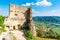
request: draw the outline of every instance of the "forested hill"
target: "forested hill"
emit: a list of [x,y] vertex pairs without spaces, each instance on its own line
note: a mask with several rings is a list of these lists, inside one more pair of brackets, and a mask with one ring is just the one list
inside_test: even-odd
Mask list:
[[49,23],[47,22],[52,23],[56,23],[60,24],[60,17],[56,16],[35,16],[37,17],[33,17],[33,21],[42,22]]

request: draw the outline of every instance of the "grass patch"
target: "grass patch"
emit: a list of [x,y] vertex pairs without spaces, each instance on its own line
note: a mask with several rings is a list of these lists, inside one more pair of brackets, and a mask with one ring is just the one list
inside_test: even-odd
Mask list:
[[13,35],[13,40],[17,40],[18,39],[14,36]]
[[6,32],[6,30],[4,29],[0,29],[0,35],[2,32]]
[[36,37],[34,37],[31,31],[27,30],[25,33],[25,35],[27,39],[28,40],[36,40]]

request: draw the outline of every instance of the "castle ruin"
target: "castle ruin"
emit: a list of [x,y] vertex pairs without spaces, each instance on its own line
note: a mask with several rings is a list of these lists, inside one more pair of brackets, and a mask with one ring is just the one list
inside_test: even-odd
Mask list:
[[15,4],[10,4],[9,15],[7,18],[6,17],[4,23],[9,30],[11,29],[12,30],[18,29],[22,27],[23,26],[28,27],[33,33],[34,35],[35,31],[35,27],[32,22],[32,9],[30,8],[25,7],[21,6],[13,5]]

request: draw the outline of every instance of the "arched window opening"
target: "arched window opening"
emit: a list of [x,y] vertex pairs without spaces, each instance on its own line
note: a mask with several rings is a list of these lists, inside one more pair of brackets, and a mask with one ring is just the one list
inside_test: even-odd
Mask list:
[[11,27],[7,26],[5,26],[9,28]]
[[15,26],[13,26],[14,31],[15,30]]
[[18,16],[16,13],[15,16]]

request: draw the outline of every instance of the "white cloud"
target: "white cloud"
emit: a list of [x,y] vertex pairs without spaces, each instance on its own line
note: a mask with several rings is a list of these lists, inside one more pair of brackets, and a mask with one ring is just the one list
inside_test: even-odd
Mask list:
[[48,0],[41,0],[43,1],[38,1],[35,3],[31,2],[31,3],[22,4],[22,6],[29,6],[33,5],[40,6],[51,6],[52,4],[53,3],[46,1]]
[[42,4],[39,2],[34,3],[38,6],[40,6]]
[[27,4],[22,4],[22,6],[31,6],[31,3],[25,3]]
[[53,3],[46,1],[48,0],[44,0],[40,2],[36,2],[36,5],[39,6],[51,6],[52,4]]
[[36,9],[32,9],[32,16],[37,16],[41,13],[40,12],[35,10]]
[[47,11],[44,12],[38,11],[34,9],[32,11],[32,15],[35,16],[60,16],[60,10],[58,9]]

